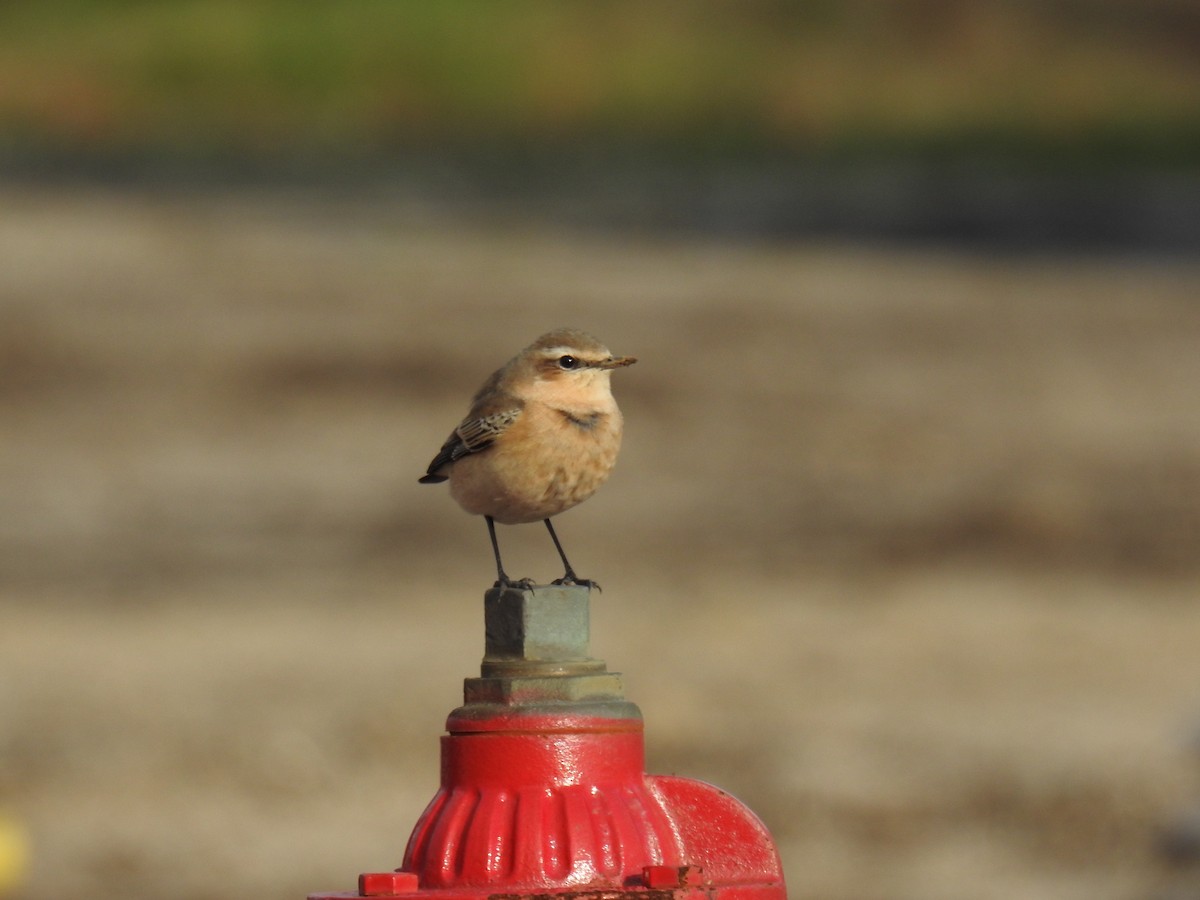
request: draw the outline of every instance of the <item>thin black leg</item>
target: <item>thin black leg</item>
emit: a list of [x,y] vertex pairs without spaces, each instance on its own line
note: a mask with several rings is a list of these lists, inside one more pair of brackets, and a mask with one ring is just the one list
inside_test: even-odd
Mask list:
[[532,581],[528,578],[515,581],[509,578],[503,570],[500,552],[496,535],[493,517],[485,515],[485,520],[487,525],[496,563],[498,578],[495,586],[502,588],[514,587],[524,589],[532,588]]
[[588,579],[582,579],[577,576],[567,558],[549,517],[544,522],[564,566],[565,572],[563,577],[554,581],[555,585],[574,584],[600,590],[599,584]]
[[496,536],[493,517],[485,515],[485,519],[487,526],[491,543],[493,549],[498,576],[497,586],[506,587],[510,584],[509,580],[502,567],[501,557]]

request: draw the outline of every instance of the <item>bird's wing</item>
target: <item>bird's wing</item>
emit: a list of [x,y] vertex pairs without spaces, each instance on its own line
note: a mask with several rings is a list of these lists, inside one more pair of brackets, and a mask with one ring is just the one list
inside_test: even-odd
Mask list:
[[462,449],[455,457],[479,451],[485,448],[514,423],[521,413],[520,407],[502,410],[482,417],[466,420],[456,429],[455,434],[460,440]]
[[451,434],[429,465],[426,475],[418,480],[422,483],[438,483],[446,480],[445,467],[464,456],[484,450],[489,446],[518,419],[522,410],[519,404],[492,412],[467,418]]

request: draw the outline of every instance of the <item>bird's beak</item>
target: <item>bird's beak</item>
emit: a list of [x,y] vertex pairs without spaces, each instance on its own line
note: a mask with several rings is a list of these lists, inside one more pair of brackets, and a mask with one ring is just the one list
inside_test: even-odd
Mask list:
[[633,357],[612,357],[603,361],[598,364],[599,368],[604,369],[612,369],[629,366],[637,362],[637,359]]

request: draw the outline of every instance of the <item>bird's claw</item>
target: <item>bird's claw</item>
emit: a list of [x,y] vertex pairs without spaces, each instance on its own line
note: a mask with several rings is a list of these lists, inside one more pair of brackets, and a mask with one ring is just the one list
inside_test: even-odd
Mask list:
[[602,591],[600,584],[594,580],[580,578],[572,572],[566,572],[564,576],[551,582],[553,585],[562,586],[581,586],[598,591]]
[[494,588],[502,589],[531,590],[536,586],[534,581],[528,577],[515,580],[505,577],[494,582]]

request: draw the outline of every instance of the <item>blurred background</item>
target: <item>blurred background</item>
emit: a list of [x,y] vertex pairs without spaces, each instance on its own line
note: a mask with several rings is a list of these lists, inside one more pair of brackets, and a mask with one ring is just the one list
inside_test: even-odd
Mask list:
[[[646,714],[650,769],[707,779],[737,794],[763,817],[780,842],[792,898],[1198,898],[1200,877],[1179,820],[1200,804],[1200,104],[1200,7],[1189,0],[873,0],[721,3],[61,0],[0,5],[0,891],[29,900],[79,894],[195,900],[353,889],[357,873],[399,866],[410,829],[437,786],[439,733],[483,651],[481,595],[495,577],[484,525],[417,479],[485,376],[546,329],[573,324],[641,362],[613,377],[627,423],[623,457],[609,485],[556,524],[576,568],[606,587],[593,601],[593,644]],[[508,571],[544,581],[560,574],[542,528],[501,529]]]

